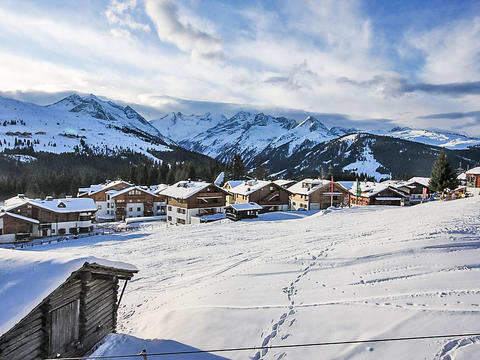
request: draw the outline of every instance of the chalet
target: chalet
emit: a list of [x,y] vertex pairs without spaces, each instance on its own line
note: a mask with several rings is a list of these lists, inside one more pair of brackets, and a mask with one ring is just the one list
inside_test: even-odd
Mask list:
[[254,202],[262,206],[264,211],[279,211],[288,210],[289,206],[289,198],[290,194],[289,191],[278,185],[270,181],[260,180],[248,180],[228,190],[232,197],[232,202],[237,204]]
[[107,198],[107,206],[114,215],[116,220],[124,220],[127,218],[149,216],[165,215],[166,211],[165,196],[157,195],[150,191],[138,186],[131,186],[118,191],[114,190],[109,190],[106,192]]
[[93,229],[92,221],[97,210],[95,204],[92,199],[81,199],[68,197],[60,199],[55,199],[48,197],[44,200],[35,200],[19,195],[19,196],[6,200],[4,205],[0,207],[0,240],[3,242],[9,242],[27,237],[40,237],[56,235],[75,234],[89,232]]
[[358,205],[395,205],[393,206],[409,205],[409,194],[389,185],[385,184],[365,181],[365,182],[358,182],[359,190],[356,183],[352,186],[351,191],[354,195],[352,195],[351,203]]
[[216,218],[219,214],[223,214],[225,205],[227,192],[221,188],[211,183],[194,181],[180,181],[160,192],[166,197],[167,209],[167,221],[173,224],[185,224],[198,223],[202,220],[207,222],[209,216]]
[[[80,357],[87,353],[108,334],[115,331],[117,316],[117,310],[127,282],[138,270],[129,264],[94,258],[68,258],[52,253],[43,253],[0,249],[0,288],[5,289],[2,293],[2,310],[0,314],[0,360],[33,360],[62,357]],[[124,280],[122,293],[118,299],[119,280]]]
[[337,182],[333,182],[333,192],[332,189],[332,184],[331,180],[313,179],[304,179],[289,187],[287,191],[291,192],[290,199],[290,206],[292,210],[297,210],[301,209],[310,210],[316,210],[328,208],[332,204],[335,206],[339,206],[346,203],[350,193],[344,186]]
[[[103,221],[111,221],[116,219],[115,210],[110,207],[115,203],[109,198],[113,191],[118,191],[132,186],[134,185],[122,180],[118,180],[104,184],[100,184],[92,185],[87,188],[78,188],[77,198],[89,198],[93,199],[97,207],[96,220],[100,222]],[[107,192],[111,192],[108,195]]]
[[417,204],[429,198],[433,193],[429,186],[429,178],[421,177],[414,177],[406,181],[392,180],[387,180],[380,183],[392,187],[405,193],[409,195],[409,201],[410,205]]
[[228,192],[226,199],[226,204],[230,204],[235,203],[234,200],[233,194],[231,193],[230,192],[231,189],[244,183],[244,180],[232,180],[225,182],[225,183],[222,188]]
[[263,210],[263,207],[257,204],[252,202],[252,203],[229,204],[225,207],[226,217],[232,220],[237,221],[242,219],[253,218],[257,218],[259,211]]
[[480,188],[480,167],[476,167],[466,171],[466,185],[469,187],[476,188]]

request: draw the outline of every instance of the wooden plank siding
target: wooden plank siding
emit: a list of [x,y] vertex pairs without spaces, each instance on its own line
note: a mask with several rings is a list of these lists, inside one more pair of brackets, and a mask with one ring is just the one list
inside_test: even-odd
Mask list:
[[289,202],[290,193],[284,188],[274,183],[270,183],[247,195],[232,193],[232,202],[242,204],[240,203],[245,203],[254,202],[266,208],[278,206],[288,206]]
[[115,331],[117,316],[117,303],[118,283],[119,279],[127,280],[131,278],[136,271],[106,269],[86,263],[81,269],[75,272],[26,316],[12,328],[0,337],[0,360],[35,360],[45,358],[54,358],[59,354],[63,357],[83,356],[87,352],[107,334]]
[[[226,198],[226,192],[207,192],[203,191],[198,193],[197,193],[186,199],[179,199],[171,197],[167,197],[167,205],[179,207],[187,209],[198,208],[203,208],[218,207],[225,206]],[[206,201],[200,198],[206,198]]]
[[129,205],[134,207],[136,203],[137,204],[142,203],[144,207],[144,216],[153,216],[154,212],[154,202],[159,202],[162,200],[158,196],[153,194],[147,193],[143,191],[136,190],[137,193],[129,193],[136,191],[134,190],[122,194],[118,195],[114,197],[116,213],[115,212],[117,220],[123,220],[125,217],[127,212],[126,209]]

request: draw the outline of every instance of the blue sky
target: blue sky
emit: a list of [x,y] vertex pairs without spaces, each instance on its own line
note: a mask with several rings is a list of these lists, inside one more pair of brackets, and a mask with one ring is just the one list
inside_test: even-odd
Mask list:
[[0,5],[0,94],[39,103],[50,103],[71,92],[91,93],[135,105],[150,118],[169,111],[193,113],[209,111],[230,114],[239,109],[255,109],[300,117],[307,113],[320,113],[329,125],[337,125],[338,119],[344,119],[360,128],[375,124],[389,128],[393,124],[423,128],[443,128],[480,136],[480,1],[372,1],[330,1],[314,0],[292,1],[113,0],[53,1],[1,0]]

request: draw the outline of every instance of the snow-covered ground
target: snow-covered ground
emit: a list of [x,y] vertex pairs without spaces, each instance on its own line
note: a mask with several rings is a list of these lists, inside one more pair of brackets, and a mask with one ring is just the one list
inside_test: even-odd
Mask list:
[[[140,271],[128,285],[119,312],[118,334],[111,335],[94,355],[137,353],[143,349],[152,352],[294,344],[376,338],[480,332],[480,197],[448,202],[434,202],[412,207],[357,207],[335,211],[325,211],[293,220],[277,221],[226,222],[188,226],[154,226],[134,232],[87,238],[58,244],[34,247],[35,251],[56,251],[81,256],[94,256],[133,263]],[[466,339],[447,339],[276,349],[188,356],[189,359],[442,359],[480,359],[480,337]],[[186,359],[185,354],[174,359]]]

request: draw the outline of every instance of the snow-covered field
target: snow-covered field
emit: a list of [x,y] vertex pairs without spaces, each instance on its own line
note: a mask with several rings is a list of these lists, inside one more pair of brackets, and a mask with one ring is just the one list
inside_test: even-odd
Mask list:
[[[86,238],[58,244],[34,247],[35,251],[57,251],[83,256],[93,255],[135,264],[140,271],[128,285],[119,312],[118,334],[110,336],[94,355],[131,354],[146,349],[149,353],[166,351],[296,344],[331,341],[480,332],[480,197],[447,202],[436,202],[410,207],[364,207],[322,212],[306,217],[281,221],[228,222],[176,227],[163,224],[134,232]],[[480,337],[461,339],[445,339],[263,350],[186,356],[181,354],[176,359],[420,359],[480,359]]]

